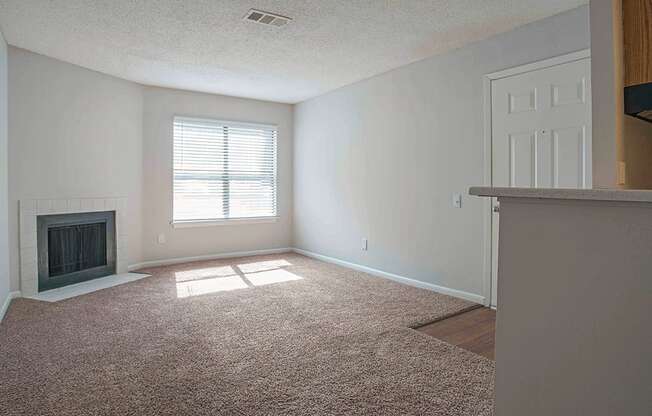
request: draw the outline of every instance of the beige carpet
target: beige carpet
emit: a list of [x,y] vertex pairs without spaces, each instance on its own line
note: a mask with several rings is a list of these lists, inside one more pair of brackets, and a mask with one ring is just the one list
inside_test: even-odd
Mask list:
[[493,405],[494,362],[408,328],[473,307],[472,303],[403,285],[291,253],[147,269],[152,277],[56,303],[15,299],[0,327],[0,415],[491,415]]

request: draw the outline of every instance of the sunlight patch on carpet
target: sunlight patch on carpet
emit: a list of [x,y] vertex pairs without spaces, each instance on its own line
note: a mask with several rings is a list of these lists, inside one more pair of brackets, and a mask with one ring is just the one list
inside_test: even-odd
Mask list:
[[242,279],[240,276],[232,276],[230,277],[224,277],[204,279],[177,283],[177,297],[180,298],[203,295],[213,293],[241,289],[245,289],[249,287]]
[[244,274],[249,282],[251,282],[255,286],[261,286],[271,284],[291,281],[300,280],[303,278],[299,276],[286,270],[278,269],[276,270],[272,270],[255,273]]
[[284,259],[256,262],[231,266],[212,267],[180,271],[174,272],[176,282],[177,298],[183,298],[235,290],[299,280],[303,278],[282,268],[293,265]]
[[182,282],[209,278],[234,276],[237,274],[233,267],[229,266],[224,266],[220,267],[213,267],[180,271],[175,272],[175,278],[177,282]]
[[292,266],[291,263],[284,259],[280,259],[278,260],[267,261],[263,261],[241,264],[237,265],[238,269],[245,273],[252,273],[269,270],[274,270],[278,269],[282,267]]

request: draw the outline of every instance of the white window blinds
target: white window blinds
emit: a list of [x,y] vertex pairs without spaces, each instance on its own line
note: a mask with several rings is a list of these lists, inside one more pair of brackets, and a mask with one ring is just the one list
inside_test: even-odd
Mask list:
[[273,217],[277,216],[276,179],[276,153],[277,131],[276,126],[179,117],[174,117],[173,191],[174,195],[173,222],[212,221],[216,220]]

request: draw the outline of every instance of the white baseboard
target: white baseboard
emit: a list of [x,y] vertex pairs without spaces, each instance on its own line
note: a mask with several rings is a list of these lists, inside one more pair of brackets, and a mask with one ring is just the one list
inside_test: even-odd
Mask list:
[[3,319],[8,309],[12,299],[21,297],[21,292],[19,291],[15,291],[13,292],[9,292],[1,307],[0,312],[0,322]]
[[[379,277],[395,281],[417,287],[456,297],[480,304],[485,304],[485,297],[480,295],[449,288],[417,280],[346,261],[297,248],[277,248],[271,249],[223,253],[216,254],[149,261],[133,264],[128,267],[130,271],[148,267],[154,267],[198,261],[275,254],[294,252],[309,257],[367,273]],[[0,309],[0,321],[2,320],[9,306],[12,299],[21,297],[21,291],[9,292]]]
[[294,252],[323,261],[339,265],[370,274],[379,277],[388,279],[413,286],[426,289],[481,304],[485,304],[485,297],[480,295],[449,288],[417,280],[391,273],[369,267],[346,261],[300,249],[296,248],[279,248],[275,249],[268,249],[248,251],[223,253],[207,255],[166,259],[150,261],[129,265],[129,271],[135,270],[147,267],[154,267],[199,261],[231,258],[284,253],[289,252]]
[[428,283],[387,272],[327,256],[296,248],[293,248],[292,251],[312,258],[339,265],[380,277],[417,287],[430,290],[484,305],[485,303],[485,297],[480,295],[449,288]]
[[284,253],[293,252],[293,248],[277,248],[275,249],[267,249],[248,251],[223,253],[197,256],[166,259],[147,261],[130,265],[127,270],[132,271],[147,267],[154,267],[199,261],[243,257]]

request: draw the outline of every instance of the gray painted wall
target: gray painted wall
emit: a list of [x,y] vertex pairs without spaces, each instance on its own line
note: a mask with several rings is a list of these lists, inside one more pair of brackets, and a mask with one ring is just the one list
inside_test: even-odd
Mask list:
[[652,408],[652,373],[650,317],[652,313],[652,204],[636,202],[557,200],[502,198],[499,259],[498,309],[496,335],[496,416],[649,415]]
[[0,308],[3,305],[10,291],[8,236],[8,145],[8,83],[7,72],[8,60],[7,45],[1,33],[0,34]]
[[[300,104],[295,109],[294,180],[294,241],[296,247],[434,284],[483,296],[483,202],[478,198],[467,198],[466,192],[470,186],[484,183],[483,118],[483,74],[587,48],[590,44],[588,7],[584,6],[449,53],[431,58],[343,88]],[[462,209],[452,208],[452,193],[464,194]],[[369,238],[369,251],[361,251],[362,237]]]
[[[274,248],[283,248],[291,246],[292,164],[293,106],[289,105],[223,96],[152,87],[146,87],[144,91],[144,133],[143,164],[144,168],[143,209],[143,255],[145,260],[155,260]],[[276,223],[224,225],[195,228],[172,228],[170,224],[172,217],[172,152],[173,132],[172,123],[174,115],[179,115],[274,124],[278,125],[278,209],[280,218]],[[160,233],[165,234],[167,242],[159,245],[157,238]]]
[[143,103],[141,86],[23,50],[9,47],[9,206],[11,281],[11,290],[19,290],[18,200],[30,198],[122,197],[128,197],[128,263],[140,262],[142,258],[141,235],[142,191],[142,113]]

